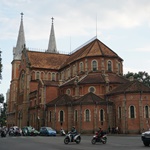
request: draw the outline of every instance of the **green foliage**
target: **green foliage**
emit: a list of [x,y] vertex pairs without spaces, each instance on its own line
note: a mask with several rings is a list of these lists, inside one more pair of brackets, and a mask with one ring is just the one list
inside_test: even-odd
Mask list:
[[123,75],[128,79],[131,77],[134,77],[134,79],[139,80],[139,81],[144,83],[146,85],[150,87],[150,77],[148,73],[144,71],[145,72],[140,71],[137,73],[129,72],[126,74]]
[[3,103],[4,102],[4,98],[3,94],[0,94],[0,103]]
[[0,124],[1,126],[5,126],[6,124],[6,112],[7,104],[5,103],[3,103],[3,108],[1,112],[0,120]]

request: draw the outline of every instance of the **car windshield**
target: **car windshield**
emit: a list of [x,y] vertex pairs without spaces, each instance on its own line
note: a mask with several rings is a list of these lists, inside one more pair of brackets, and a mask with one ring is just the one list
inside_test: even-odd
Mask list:
[[47,130],[54,130],[50,127],[46,127]]
[[32,127],[28,127],[29,132],[33,130],[33,128]]

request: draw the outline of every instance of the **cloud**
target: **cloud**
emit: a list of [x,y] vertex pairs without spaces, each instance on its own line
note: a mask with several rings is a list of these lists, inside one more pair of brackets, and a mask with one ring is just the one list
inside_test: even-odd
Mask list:
[[[58,38],[62,37],[66,37],[71,35],[74,36],[82,35],[86,36],[91,35],[91,33],[95,34],[96,22],[96,15],[97,17],[98,32],[105,29],[122,28],[133,28],[141,25],[144,23],[150,23],[149,19],[150,15],[150,0],[145,0],[141,2],[140,0],[125,0],[127,1],[122,0],[118,1],[114,0],[109,1],[109,0],[104,1],[102,0],[92,0],[94,1],[85,0],[79,1],[75,0],[71,1],[69,0],[65,0],[61,2],[57,0],[55,2],[50,0],[43,0],[45,1],[37,0],[21,0],[23,1],[17,0],[12,1],[10,0],[2,0],[1,12],[1,16],[0,23],[2,23],[3,30],[1,35],[5,38],[9,37],[14,38],[16,32],[16,27],[18,30],[18,22],[19,14],[22,10],[25,13],[24,20],[25,29],[28,39],[45,39],[49,37],[51,22],[51,17],[55,17],[55,25],[56,33]],[[9,10],[9,14],[7,11],[7,14],[5,10]],[[12,30],[13,27],[15,30]]]

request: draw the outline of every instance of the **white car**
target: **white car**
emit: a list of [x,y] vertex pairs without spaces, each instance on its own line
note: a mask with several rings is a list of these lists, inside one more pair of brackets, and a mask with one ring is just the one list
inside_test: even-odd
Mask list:
[[141,135],[141,138],[143,142],[143,143],[145,146],[149,146],[150,144],[150,131],[145,131],[147,132],[143,132]]

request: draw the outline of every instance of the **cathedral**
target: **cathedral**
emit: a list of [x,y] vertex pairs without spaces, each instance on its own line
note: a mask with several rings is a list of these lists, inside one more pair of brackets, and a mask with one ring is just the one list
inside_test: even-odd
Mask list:
[[139,133],[150,128],[150,88],[133,78],[127,79],[123,76],[123,59],[96,37],[92,38],[70,54],[63,54],[58,51],[56,43],[53,18],[52,21],[49,39],[48,48],[43,52],[29,50],[26,46],[25,39],[25,35],[23,23],[23,14],[21,14],[21,20],[16,47],[13,48],[12,73],[10,85],[7,95],[7,126],[9,127],[15,125],[19,126],[20,128],[24,126],[32,126],[38,130],[43,126],[49,126],[58,131],[62,128],[66,131],[70,130],[72,126],[75,126],[79,133],[94,133],[100,127],[107,132],[114,128],[118,128],[120,133],[124,133],[128,134],[133,133]]

